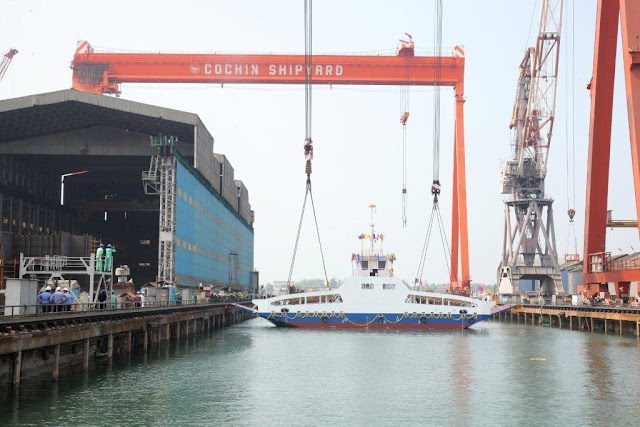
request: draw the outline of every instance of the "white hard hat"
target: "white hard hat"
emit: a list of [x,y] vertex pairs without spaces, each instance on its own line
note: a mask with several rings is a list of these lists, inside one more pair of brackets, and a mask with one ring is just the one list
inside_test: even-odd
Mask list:
[[61,287],[59,285],[56,289],[56,292],[61,291]]
[[68,293],[69,289],[68,287],[64,287],[63,290],[63,291],[67,291]]
[[51,286],[47,286],[45,289],[45,291],[51,291]]

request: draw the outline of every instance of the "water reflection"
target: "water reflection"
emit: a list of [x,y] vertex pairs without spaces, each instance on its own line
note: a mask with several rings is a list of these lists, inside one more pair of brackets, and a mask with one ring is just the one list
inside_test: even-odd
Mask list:
[[[114,356],[113,365],[92,363],[88,375],[79,370],[62,369],[60,379],[55,385],[49,375],[25,380],[15,398],[9,390],[0,394],[0,424],[97,425],[159,424],[166,425],[256,424],[393,425],[460,425],[464,424],[497,425],[511,424],[532,425],[558,423],[564,416],[569,424],[630,424],[640,395],[637,385],[640,360],[635,340],[555,329],[519,325],[487,324],[465,332],[431,333],[384,331],[318,331],[279,329],[252,321],[193,339],[150,347],[147,356],[139,352]],[[545,360],[532,361],[535,356]]]

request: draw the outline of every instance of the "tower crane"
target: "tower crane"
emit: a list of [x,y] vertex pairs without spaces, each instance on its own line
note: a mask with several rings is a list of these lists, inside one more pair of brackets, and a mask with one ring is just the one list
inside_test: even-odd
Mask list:
[[[543,0],[536,43],[527,49],[520,65],[516,95],[510,127],[512,131],[511,148],[511,158],[501,165],[501,193],[509,195],[504,208],[504,231],[502,259],[498,271],[499,292],[504,295],[520,295],[520,279],[530,280],[539,284],[538,291],[543,294],[556,294],[563,293],[558,260],[552,209],[553,201],[545,192],[545,184],[549,151],[554,125],[563,0]],[[512,224],[512,212],[516,219]]]
[[1,61],[0,64],[0,82],[1,82],[13,58],[18,52],[18,50],[11,48],[4,56]]

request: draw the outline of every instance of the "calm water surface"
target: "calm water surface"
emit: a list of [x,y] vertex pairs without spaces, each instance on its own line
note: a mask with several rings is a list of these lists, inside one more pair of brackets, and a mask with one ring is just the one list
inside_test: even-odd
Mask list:
[[81,371],[65,369],[56,385],[48,377],[24,380],[17,397],[4,389],[0,394],[0,425],[324,425],[617,425],[640,425],[640,348],[636,339],[538,327],[485,323],[463,332],[416,333],[412,332],[318,331],[274,328],[263,319],[255,319],[186,343],[152,349],[146,360],[141,356],[115,360],[112,366],[97,363],[86,376]]

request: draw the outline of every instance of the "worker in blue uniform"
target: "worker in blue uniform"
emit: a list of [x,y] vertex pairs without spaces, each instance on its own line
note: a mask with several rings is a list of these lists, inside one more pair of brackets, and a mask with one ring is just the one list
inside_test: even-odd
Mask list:
[[113,254],[117,252],[116,251],[113,247],[111,243],[110,242],[107,246],[105,260],[105,266],[104,271],[106,272],[110,272],[111,270]]
[[103,271],[103,263],[104,249],[104,245],[105,244],[101,243],[100,244],[96,251],[96,271]]
[[42,311],[45,312],[50,312],[51,305],[50,304],[52,295],[50,286],[47,286],[44,291],[37,296],[37,300],[42,306]]

